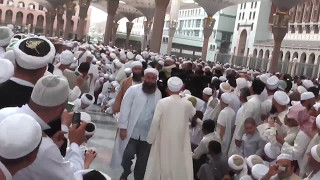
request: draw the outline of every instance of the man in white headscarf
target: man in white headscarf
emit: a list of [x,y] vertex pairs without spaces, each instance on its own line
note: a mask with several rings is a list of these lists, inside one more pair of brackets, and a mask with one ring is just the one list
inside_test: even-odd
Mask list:
[[188,101],[182,99],[179,94],[183,86],[183,83],[181,79],[177,77],[171,77],[168,81],[168,92],[170,96],[159,101],[156,108],[147,141],[148,143],[152,144],[151,152],[149,158],[145,176],[145,179],[151,179],[155,180],[166,179],[176,179],[193,180],[193,175],[191,150],[188,124],[196,112],[192,104]]

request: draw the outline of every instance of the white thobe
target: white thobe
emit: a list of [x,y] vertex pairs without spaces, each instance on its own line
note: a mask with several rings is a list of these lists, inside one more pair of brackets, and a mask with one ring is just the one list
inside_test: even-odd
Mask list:
[[301,130],[300,129],[294,141],[294,145],[292,146],[285,142],[282,147],[282,151],[284,149],[289,149],[293,152],[292,157],[293,155],[293,159],[298,161],[299,167],[302,167],[302,160],[305,153],[308,145],[311,140],[311,138]]
[[259,94],[259,98],[262,102],[268,99],[268,94],[266,88],[264,88],[264,89],[260,95]]
[[216,101],[216,99],[215,99],[211,96],[208,101],[206,109],[203,115],[203,120],[207,120],[211,118],[209,117],[211,117],[215,107],[217,104],[216,102],[214,107],[213,107],[209,104],[214,102],[212,101]]
[[304,175],[310,171],[310,168],[308,164],[308,154],[311,150],[312,147],[316,145],[320,144],[320,137],[318,133],[312,138],[312,139],[309,143],[303,157],[302,163],[301,163],[299,175],[301,176]]
[[240,180],[242,177],[247,175],[248,171],[246,164],[239,174],[235,174],[234,176],[234,180]]
[[320,171],[318,171],[318,172],[313,175],[314,174],[310,174],[307,178],[302,179],[305,180],[319,180],[320,178]]
[[189,126],[190,137],[190,141],[192,144],[199,145],[199,144],[203,137],[202,128],[202,122],[201,120],[197,118],[196,122],[196,126],[194,127]]
[[241,152],[240,148],[236,146],[235,141],[236,136],[236,132],[238,132],[240,127],[239,125],[243,114],[243,110],[244,110],[247,103],[247,102],[243,103],[242,105],[239,109],[236,114],[235,123],[235,128],[232,139],[230,143],[230,149],[229,147],[228,157],[229,157],[235,154],[240,154]]
[[213,140],[216,141],[221,142],[220,135],[215,132],[211,132],[213,133],[210,133],[204,136],[202,140],[200,141],[199,145],[194,151],[193,155],[193,159],[198,159],[203,155],[208,153],[209,152],[208,150],[208,146],[209,142]]
[[220,128],[224,126],[225,130],[222,140],[221,138],[222,144],[222,151],[226,156],[228,153],[228,152],[233,133],[232,131],[234,122],[235,114],[234,110],[230,107],[229,106],[220,111],[217,122],[218,126],[217,127],[217,133],[220,134]]
[[260,100],[258,95],[253,95],[249,97],[248,98],[248,102],[247,102],[242,115],[239,120],[239,127],[238,131],[234,132],[236,133],[236,135],[235,139],[240,140],[245,132],[244,123],[246,119],[250,117],[255,119],[257,126],[261,124],[261,100]]
[[3,176],[7,179],[4,180],[12,180],[13,179],[11,174],[8,169],[4,166],[5,165],[1,163],[1,160],[0,162],[0,171],[5,175]]
[[[283,180],[301,180],[301,177],[297,176],[294,172],[290,177],[280,179]],[[272,176],[269,180],[280,180],[278,176],[279,175],[274,175],[276,176]]]
[[178,95],[172,95],[159,101],[156,108],[147,140],[148,143],[152,145],[144,179],[147,180],[158,180],[162,179],[167,180],[193,180],[193,173],[192,154],[188,129],[188,123],[197,112],[190,102],[183,99]]
[[[127,129],[127,136],[123,141],[120,137],[120,130],[117,134],[111,160],[110,167],[115,169],[117,168],[121,168],[121,164],[124,151],[131,137],[134,128],[137,122],[140,115],[143,111],[144,106],[147,101],[147,95],[143,92],[142,88],[142,84],[138,84],[130,87],[126,92],[122,101],[120,109],[120,113],[118,121],[118,128],[123,129]],[[155,106],[162,97],[161,92],[157,89],[155,93],[154,100]],[[190,138],[189,140],[189,147],[190,145]],[[189,133],[188,136],[189,138]]]
[[231,99],[232,97],[232,101],[230,105],[230,107],[235,111],[233,112],[237,112],[241,106],[241,103],[239,97],[234,93],[236,92],[232,92],[231,94],[230,92]]

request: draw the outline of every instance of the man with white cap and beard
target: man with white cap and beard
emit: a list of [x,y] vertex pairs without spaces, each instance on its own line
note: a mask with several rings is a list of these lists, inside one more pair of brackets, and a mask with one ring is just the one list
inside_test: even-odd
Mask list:
[[0,122],[0,180],[13,180],[12,176],[14,176],[17,172],[33,163],[37,156],[42,137],[42,133],[40,125],[31,117],[25,114],[15,114],[6,118]]
[[268,173],[263,177],[259,180],[301,180],[301,177],[300,177],[294,173],[293,159],[292,155],[284,153],[282,153],[277,157],[276,164],[272,166],[270,166]]
[[[69,159],[64,159],[60,153],[59,148],[64,142],[63,138],[65,133],[61,131],[59,131],[50,138],[43,133],[42,142],[40,146],[37,158],[30,166],[20,171],[15,175],[15,179],[19,180],[40,179],[72,179],[73,173],[84,168],[84,163],[79,145],[83,143],[85,139],[85,129],[86,123],[82,123],[80,127],[76,128],[77,125],[73,125],[69,131],[70,151],[68,154]],[[43,131],[51,129],[49,124],[56,121],[61,117],[62,121],[58,124],[64,124],[65,130],[67,132],[72,120],[73,114],[65,113],[64,109],[65,109],[69,95],[69,89],[67,81],[57,76],[49,75],[41,78],[36,84],[33,90],[30,101],[28,104],[21,107],[7,108],[0,110],[0,120],[13,114],[20,113],[24,113],[29,115],[35,119],[40,125]]]
[[120,108],[122,100],[128,88],[134,85],[139,84],[142,82],[143,73],[142,64],[140,61],[133,61],[131,65],[132,73],[132,77],[129,77],[124,80],[121,85],[120,91],[119,91],[114,104],[113,109],[114,113],[116,113],[120,111]]
[[29,101],[32,90],[36,82],[43,76],[47,69],[47,65],[52,61],[55,55],[55,49],[52,43],[48,40],[44,38],[36,37],[31,37],[33,38],[28,38],[18,41],[13,50],[15,54],[16,60],[16,64],[13,77],[9,80],[5,82],[0,85],[0,109],[6,107],[10,107],[21,106],[25,104]]
[[178,95],[183,87],[183,83],[181,79],[177,77],[171,77],[168,81],[168,93],[170,96],[163,99],[158,102],[147,140],[148,143],[152,144],[151,150],[146,171],[145,179],[176,179],[193,180],[192,157],[192,153],[190,143],[190,139],[188,135],[189,131],[188,124],[196,112],[193,106],[190,102],[183,99]]
[[310,111],[312,107],[315,103],[316,99],[315,100],[315,95],[311,92],[305,92],[301,94],[301,99],[300,97],[301,103],[301,105],[305,107],[308,111]]
[[144,71],[144,82],[141,84],[135,85],[129,88],[125,94],[121,104],[120,113],[118,124],[119,131],[117,135],[114,148],[110,166],[113,168],[118,168],[123,167],[124,171],[120,178],[121,179],[126,179],[131,172],[132,161],[137,154],[137,160],[135,165],[134,176],[136,180],[143,180],[151,146],[151,145],[147,143],[147,139],[155,108],[157,103],[161,98],[161,92],[157,88],[156,83],[159,73],[155,68],[149,68]]
[[228,154],[228,152],[230,144],[232,138],[232,134],[234,127],[235,114],[234,110],[230,107],[231,101],[232,103],[232,98],[230,95],[230,93],[226,92],[221,95],[220,106],[221,104],[221,110],[218,117],[217,124],[217,131],[220,136],[222,148],[222,152],[226,155]]
[[316,145],[311,148],[311,151],[309,155],[309,162],[308,160],[309,165],[313,171],[309,174],[307,178],[304,178],[304,180],[316,180],[320,179],[320,145]]

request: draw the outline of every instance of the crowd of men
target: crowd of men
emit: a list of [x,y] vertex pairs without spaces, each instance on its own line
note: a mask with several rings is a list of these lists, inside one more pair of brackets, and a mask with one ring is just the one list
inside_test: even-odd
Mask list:
[[9,27],[0,27],[0,179],[9,180],[49,179],[54,180],[90,179],[95,180],[110,179],[107,174],[89,168],[97,154],[94,149],[87,148],[86,144],[94,134],[96,127],[87,111],[89,107],[96,106],[107,116],[113,116],[117,124],[114,146],[110,164],[105,165],[115,169],[123,169],[120,180],[126,180],[132,172],[132,166],[134,161],[134,170],[133,175],[135,180],[298,180],[320,180],[320,111],[319,84],[318,80],[278,73],[274,74],[235,67],[228,64],[221,65],[217,63],[205,62],[200,59],[194,60],[163,55],[147,51],[128,50],[110,45],[83,43],[75,41],[67,41],[60,38],[20,34],[14,34]]

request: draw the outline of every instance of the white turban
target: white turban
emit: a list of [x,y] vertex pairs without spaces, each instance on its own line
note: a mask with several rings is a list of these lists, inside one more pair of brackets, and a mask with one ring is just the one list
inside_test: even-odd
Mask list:
[[212,92],[213,93],[211,88],[207,87],[208,88],[204,88],[203,93],[209,96],[212,96]]
[[304,100],[308,100],[316,97],[315,96],[312,92],[305,92],[301,94],[301,101]]
[[275,95],[273,96],[276,102],[281,105],[284,106],[284,105],[288,105],[290,101],[290,99],[286,93],[282,91],[277,91],[273,94]]
[[70,51],[68,50],[63,51],[60,55],[60,63],[63,65],[69,65],[73,62],[74,58],[74,54]]
[[131,68],[133,68],[137,66],[142,67],[142,63],[139,61],[135,61],[131,63]]
[[257,155],[251,155],[246,159],[247,165],[250,167],[248,168],[252,168],[254,165],[259,164],[263,164],[263,161],[261,157]]
[[81,98],[81,102],[85,104],[90,106],[91,105],[93,104],[95,100],[94,96],[90,95],[92,94],[86,93],[82,95]]
[[244,168],[245,162],[243,157],[239,155],[233,155],[229,157],[228,160],[228,164],[231,169],[238,171],[242,170]]
[[279,78],[276,76],[270,76],[272,77],[268,78],[267,83],[266,85],[269,90],[274,90],[278,88],[279,82]]
[[221,95],[221,99],[224,103],[229,105],[230,103],[231,105],[232,99],[231,94],[227,92],[226,92]]
[[169,90],[173,92],[179,92],[183,86],[183,83],[181,79],[177,77],[172,77],[170,78],[169,78],[168,82],[167,82]]
[[257,164],[253,166],[252,169],[252,176],[256,179],[260,179],[264,177],[268,172],[269,171],[269,167],[265,166],[267,165],[259,164]]

